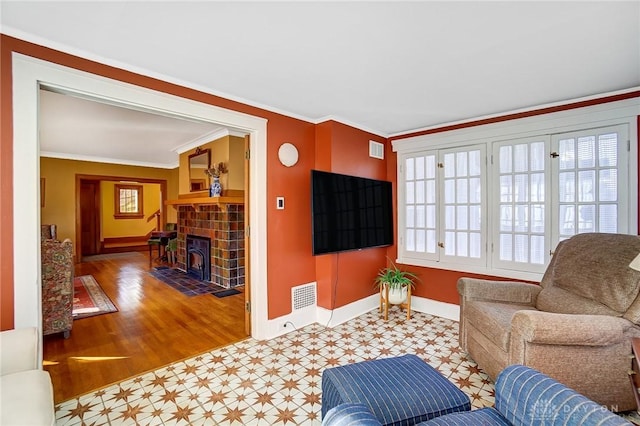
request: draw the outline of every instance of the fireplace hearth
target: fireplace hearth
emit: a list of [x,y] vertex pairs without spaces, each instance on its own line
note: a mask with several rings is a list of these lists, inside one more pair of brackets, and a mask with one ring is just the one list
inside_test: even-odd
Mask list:
[[211,242],[210,238],[188,234],[186,237],[186,272],[203,281],[211,282],[211,257],[210,252]]

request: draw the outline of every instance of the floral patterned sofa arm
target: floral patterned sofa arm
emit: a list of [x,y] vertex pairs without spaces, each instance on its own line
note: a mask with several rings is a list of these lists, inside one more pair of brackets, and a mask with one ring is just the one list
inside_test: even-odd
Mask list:
[[74,277],[73,245],[69,238],[62,242],[52,239],[46,239],[41,242],[42,270],[42,308],[43,334],[45,335],[62,332],[65,338],[69,337],[73,323],[72,312],[73,308],[74,288],[73,283]]
[[41,241],[48,239],[57,239],[57,225],[53,224],[42,224],[41,227]]

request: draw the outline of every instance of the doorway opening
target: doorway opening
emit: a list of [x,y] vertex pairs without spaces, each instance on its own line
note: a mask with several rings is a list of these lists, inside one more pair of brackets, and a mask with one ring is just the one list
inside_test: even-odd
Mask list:
[[[142,246],[146,248],[150,231],[163,229],[167,219],[167,213],[163,206],[166,200],[167,186],[167,181],[161,179],[137,178],[114,176],[77,174],[76,179],[76,236],[76,257],[78,261],[87,256],[122,251],[127,249],[136,250]],[[153,211],[143,211],[143,217],[137,220],[128,220],[120,221],[114,218],[112,203],[114,199],[114,182],[122,182],[142,184],[148,189],[157,189],[152,197],[147,194],[141,198],[157,198],[157,203],[152,203]],[[122,232],[127,233],[125,237],[111,236]],[[127,222],[119,227],[119,222]]]
[[[223,123],[248,134],[247,142],[251,151],[251,161],[246,161],[245,172],[249,176],[245,181],[245,207],[251,206],[248,225],[253,230],[246,238],[246,247],[250,247],[248,262],[251,268],[247,272],[247,293],[252,294],[248,303],[251,313],[249,322],[252,336],[258,339],[264,339],[276,334],[274,326],[268,317],[267,300],[267,122],[264,118],[189,99],[190,90],[186,88],[177,88],[184,97],[134,85],[14,52],[12,56],[13,110],[13,179],[26,188],[39,188],[39,161],[38,108],[39,91],[42,84],[50,87],[73,88],[73,92],[109,100],[119,100],[120,104],[140,106],[161,112],[171,111],[177,116],[209,122]],[[41,309],[39,293],[41,265],[39,257],[39,191],[13,191],[14,233],[22,236],[13,240],[15,270],[24,271],[23,281],[32,285],[14,286],[14,305],[13,314],[15,327],[40,327]],[[162,85],[154,85],[161,91]]]

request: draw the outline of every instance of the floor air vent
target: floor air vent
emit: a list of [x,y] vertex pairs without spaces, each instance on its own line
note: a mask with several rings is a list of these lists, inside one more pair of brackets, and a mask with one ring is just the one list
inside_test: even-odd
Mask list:
[[294,311],[308,307],[316,305],[316,287],[315,283],[311,283],[295,287],[292,288],[292,310]]

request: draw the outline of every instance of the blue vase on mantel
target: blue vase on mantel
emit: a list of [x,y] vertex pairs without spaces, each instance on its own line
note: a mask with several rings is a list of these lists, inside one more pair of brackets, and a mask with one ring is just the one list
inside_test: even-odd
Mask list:
[[210,198],[211,197],[220,197],[222,192],[222,188],[219,179],[219,177],[213,177],[213,181],[210,186],[209,191]]

